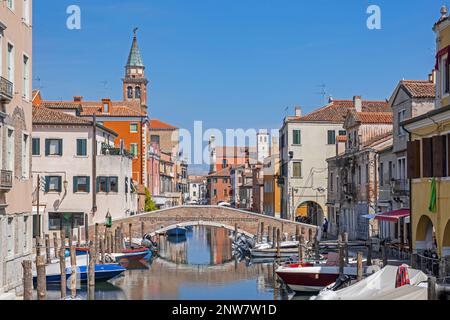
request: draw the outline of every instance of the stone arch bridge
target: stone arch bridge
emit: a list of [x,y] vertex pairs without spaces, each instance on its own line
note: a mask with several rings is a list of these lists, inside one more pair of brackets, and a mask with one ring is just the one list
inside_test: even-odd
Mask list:
[[[113,221],[112,230],[122,225],[125,236],[129,236],[129,227],[131,223],[132,237],[137,238],[141,237],[143,231],[146,233],[153,234],[157,232],[164,232],[177,226],[202,225],[218,227],[222,227],[233,231],[237,224],[239,232],[251,236],[257,235],[263,223],[266,234],[269,226],[272,228],[279,228],[282,234],[287,233],[290,235],[296,235],[297,227],[307,240],[312,240],[318,232],[317,226],[304,224],[237,209],[217,206],[179,206],[118,219]],[[102,232],[103,227],[101,225],[98,231]],[[93,228],[89,229],[92,236]]]

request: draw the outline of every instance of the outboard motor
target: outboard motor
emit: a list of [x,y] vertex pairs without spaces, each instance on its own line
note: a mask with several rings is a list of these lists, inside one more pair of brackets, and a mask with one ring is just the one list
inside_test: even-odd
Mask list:
[[339,276],[334,285],[331,287],[330,288],[331,291],[336,291],[343,288],[348,284],[351,282],[351,277],[347,275],[343,275]]

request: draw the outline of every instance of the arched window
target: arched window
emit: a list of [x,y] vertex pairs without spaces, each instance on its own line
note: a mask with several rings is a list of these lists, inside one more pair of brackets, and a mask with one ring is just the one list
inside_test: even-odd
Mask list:
[[136,99],[140,99],[141,97],[141,88],[139,87],[135,87],[135,97]]
[[127,89],[127,96],[130,100],[131,99],[133,98],[133,89],[130,85]]

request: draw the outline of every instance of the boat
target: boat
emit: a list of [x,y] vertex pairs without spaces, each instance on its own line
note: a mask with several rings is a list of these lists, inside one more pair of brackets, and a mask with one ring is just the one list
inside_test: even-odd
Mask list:
[[[286,248],[284,249],[293,248],[291,249],[296,248],[296,249],[298,253],[298,248],[299,242],[297,241],[282,241],[284,242],[280,242],[280,248]],[[271,249],[272,247],[272,243],[270,242],[266,242],[264,243],[257,243],[254,247],[254,249],[261,249],[259,250],[266,249]]]
[[[95,264],[95,281],[101,282],[102,281],[107,281],[116,277],[123,273],[127,269],[117,264]],[[60,263],[53,263],[46,266],[46,284],[60,284],[61,282]],[[88,276],[88,272],[87,261],[86,256],[77,256],[76,260],[77,262],[77,281],[81,281],[83,283],[87,282]],[[72,270],[70,264],[70,258],[66,258],[66,279],[70,278]],[[37,283],[37,274],[35,270],[33,273],[33,282],[35,286]]]
[[[270,249],[250,249],[250,253],[253,259],[254,258],[276,258],[278,254],[278,250],[276,249],[268,248]],[[280,248],[280,257],[284,258],[288,258],[298,254],[298,249],[296,248]]]
[[[290,289],[296,292],[318,292],[336,281],[339,276],[339,266],[336,266],[324,264],[302,263],[296,263],[294,264],[289,264],[279,267],[276,271],[277,275],[281,278]],[[357,273],[357,267],[344,267],[344,274],[353,277],[355,277]]]
[[322,290],[318,295],[311,298],[313,300],[427,300],[427,276],[421,271],[407,267],[408,279],[407,283],[397,284],[397,275],[400,267],[392,266],[388,265],[382,269],[372,274],[366,278],[346,288],[340,290],[334,291],[329,287]]
[[178,227],[178,226],[174,228],[167,231],[166,234],[169,236],[185,236],[187,231],[188,230],[184,227]]
[[128,249],[122,251],[122,253],[113,253],[109,255],[117,262],[120,262],[124,260],[131,260],[138,261],[143,259],[149,255],[150,255],[151,258],[152,252],[152,251],[147,248],[143,247],[142,248]]

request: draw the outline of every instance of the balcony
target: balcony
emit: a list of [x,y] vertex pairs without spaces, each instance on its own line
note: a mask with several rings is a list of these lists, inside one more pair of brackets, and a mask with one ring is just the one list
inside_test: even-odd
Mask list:
[[13,175],[12,171],[6,170],[1,170],[0,173],[0,190],[5,191],[5,190],[8,191],[12,188],[12,181]]
[[396,179],[391,181],[392,191],[393,194],[399,196],[409,196],[409,180],[403,179]]
[[127,157],[131,159],[133,158],[133,155],[128,151],[127,150],[118,148],[112,147],[106,144],[102,144],[101,153],[101,155],[123,156]]
[[6,79],[2,77],[0,77],[0,102],[4,102],[8,103],[12,100],[13,96],[13,83]]

